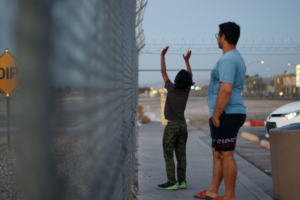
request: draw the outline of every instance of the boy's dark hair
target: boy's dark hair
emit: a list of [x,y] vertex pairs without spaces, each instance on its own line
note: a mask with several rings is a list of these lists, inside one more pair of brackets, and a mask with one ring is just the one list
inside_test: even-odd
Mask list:
[[226,39],[230,45],[231,44],[236,45],[240,36],[240,26],[233,22],[228,22],[219,25],[220,31],[219,29],[219,34],[220,38],[224,33]]
[[175,78],[175,84],[176,88],[183,90],[189,89],[193,84],[194,86],[194,81],[193,83],[191,75],[188,71],[181,69],[183,70],[179,71]]

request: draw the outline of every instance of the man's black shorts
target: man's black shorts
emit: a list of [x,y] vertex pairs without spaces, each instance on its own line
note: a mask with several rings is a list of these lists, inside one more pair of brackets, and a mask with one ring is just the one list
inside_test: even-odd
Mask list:
[[215,148],[215,151],[231,151],[235,149],[236,141],[238,132],[240,128],[244,123],[246,118],[246,114],[227,114],[224,112],[220,117],[220,125],[218,128],[212,124],[212,118],[209,119],[212,141],[212,148]]

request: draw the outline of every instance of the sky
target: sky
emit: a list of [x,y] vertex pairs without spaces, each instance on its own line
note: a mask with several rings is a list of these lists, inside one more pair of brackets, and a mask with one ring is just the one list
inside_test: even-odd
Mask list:
[[5,50],[7,47],[14,55],[16,54],[16,50],[14,40],[14,35],[12,34],[13,30],[11,24],[13,24],[14,18],[13,18],[16,12],[16,1],[5,1],[1,0],[0,9],[0,54],[2,54]]
[[[218,25],[225,22],[232,21],[240,25],[241,29],[241,34],[239,43],[251,42],[254,40],[257,45],[263,40],[267,43],[271,43],[273,39],[277,43],[283,42],[288,44],[292,38],[292,41],[300,46],[300,10],[300,0],[253,0],[249,1],[241,0],[149,0],[144,15],[143,26],[145,37],[146,50],[147,44],[162,43],[170,44],[170,50],[174,40],[179,44],[184,42],[191,43],[194,39],[195,43],[201,42],[210,43],[218,45],[214,36],[219,30]],[[288,66],[287,63],[291,63],[300,64],[300,54],[296,55],[246,55],[242,54],[246,64],[253,63],[247,67],[247,74],[251,76],[258,73],[261,76],[271,76],[277,74],[281,74],[286,70],[292,72],[296,71],[294,65]],[[7,30],[12,22],[16,12],[16,7],[13,1],[6,1],[2,0],[0,8],[1,17],[0,20],[0,53],[8,47],[15,56],[16,52],[12,30]],[[195,69],[211,69],[222,56],[221,49],[216,54],[200,55],[193,51],[190,60],[191,67]],[[162,88],[164,84],[160,72],[139,72],[139,86],[143,87],[146,86],[158,88]],[[160,54],[139,54],[139,69],[160,69]],[[181,54],[177,55],[166,54],[166,61],[167,68],[178,69],[185,69],[185,64]],[[210,72],[196,72],[193,73],[196,84],[201,86],[209,83],[210,77]],[[168,72],[170,79],[174,81],[177,72]],[[263,65],[256,61],[262,61],[266,62]]]
[[[294,43],[300,44],[300,27],[299,16],[300,0],[253,0],[249,1],[241,0],[149,0],[144,15],[143,26],[145,37],[145,48],[147,48],[147,44],[162,43],[170,44],[171,49],[174,40],[178,43],[183,43],[183,39],[190,44],[193,40],[197,43],[204,41],[207,43],[213,43],[217,46],[216,40],[214,36],[219,30],[218,25],[225,22],[232,21],[240,25],[241,29],[241,35],[238,43],[245,43],[245,40],[259,44],[264,40],[267,43],[272,43],[273,38],[276,43],[285,42],[283,43],[290,43],[291,38]],[[247,66],[247,74],[251,76],[258,73],[261,76],[271,76],[277,74],[281,74],[286,70],[290,72],[296,71],[294,65],[288,66],[288,63],[300,64],[300,54],[296,55],[244,55],[241,52],[246,64],[254,62],[256,63]],[[190,60],[191,67],[199,69],[201,68],[210,69],[215,65],[222,55],[221,49],[219,53],[207,55],[197,55],[193,51]],[[146,86],[158,88],[162,88],[164,84],[160,72],[139,72],[139,86],[144,87]],[[139,69],[160,69],[160,54],[139,54]],[[170,55],[166,54],[166,64],[167,68],[178,69],[185,69],[185,64],[182,55]],[[208,84],[210,79],[210,72],[193,72],[194,80],[197,84],[202,85]],[[177,72],[168,72],[170,79],[174,81]],[[262,61],[266,62],[263,65],[256,61]]]

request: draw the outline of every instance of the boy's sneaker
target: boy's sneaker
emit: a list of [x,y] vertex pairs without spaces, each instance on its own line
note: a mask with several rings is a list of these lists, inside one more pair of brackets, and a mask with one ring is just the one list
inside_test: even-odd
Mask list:
[[187,189],[187,183],[184,181],[183,181],[179,183],[178,187],[181,189]]
[[170,181],[166,182],[168,183],[158,185],[158,189],[167,190],[177,190],[178,189],[178,185],[177,182],[174,183]]

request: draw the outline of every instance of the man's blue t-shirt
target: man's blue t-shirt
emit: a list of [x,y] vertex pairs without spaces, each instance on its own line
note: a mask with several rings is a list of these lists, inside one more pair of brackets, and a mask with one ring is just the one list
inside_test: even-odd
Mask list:
[[245,105],[244,104],[243,97],[241,93],[243,88],[245,78],[246,70],[246,66],[244,61],[242,57],[239,52],[235,49],[228,52],[224,54],[213,68],[211,72],[211,79],[209,84],[208,95],[208,105],[211,118],[212,117],[216,104],[219,92],[220,86],[220,82],[229,83],[233,84],[233,88],[231,96],[229,101],[224,111],[227,114],[247,114]]

